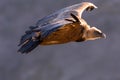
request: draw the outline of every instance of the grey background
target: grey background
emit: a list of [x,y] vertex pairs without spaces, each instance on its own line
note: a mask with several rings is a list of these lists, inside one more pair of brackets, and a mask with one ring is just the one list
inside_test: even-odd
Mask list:
[[[0,0],[0,80],[120,80],[120,25],[119,27],[120,21],[120,0]],[[55,11],[64,7],[69,6],[73,4],[82,2],[83,1],[88,1],[93,2],[99,8],[91,12],[84,12],[83,18],[92,26],[95,26],[100,29],[105,33],[106,33],[107,37],[106,39],[102,39],[80,43],[76,43],[74,42],[60,45],[46,46],[40,46],[30,53],[31,54],[24,55],[17,53],[18,45],[20,37],[24,34],[24,31],[28,29],[29,26],[33,25],[41,18]]]

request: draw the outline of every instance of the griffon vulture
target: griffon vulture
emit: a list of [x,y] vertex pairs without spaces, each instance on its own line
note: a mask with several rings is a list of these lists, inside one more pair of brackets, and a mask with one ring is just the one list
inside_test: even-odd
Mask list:
[[82,14],[84,10],[88,11],[92,11],[93,9],[97,8],[93,3],[87,2],[81,2],[83,3],[76,4],[62,9],[56,12],[41,19],[37,22],[35,26],[30,26],[28,31],[26,31],[24,35],[21,37],[20,44],[19,43],[20,49],[17,51],[23,53],[28,53],[38,46],[39,45],[46,45],[61,44],[71,42],[80,42],[89,40],[93,40],[101,38],[105,38],[106,36],[103,32],[95,27],[90,27],[90,25],[88,25],[86,21],[82,18]]

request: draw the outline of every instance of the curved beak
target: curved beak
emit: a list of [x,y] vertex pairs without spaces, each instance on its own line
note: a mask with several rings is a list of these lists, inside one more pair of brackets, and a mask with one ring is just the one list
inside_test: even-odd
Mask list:
[[106,34],[102,33],[102,38],[106,38]]

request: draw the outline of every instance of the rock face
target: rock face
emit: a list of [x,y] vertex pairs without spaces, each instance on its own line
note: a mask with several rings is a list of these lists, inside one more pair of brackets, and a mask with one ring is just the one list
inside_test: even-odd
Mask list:
[[[0,80],[120,80],[120,41],[120,36],[119,38],[120,30],[119,24],[120,18],[119,16],[120,12],[119,8],[120,6],[120,0],[83,0],[79,1],[67,0],[50,0],[17,0],[1,0],[0,5],[0,59]],[[103,39],[81,43],[71,43],[59,45],[47,46],[40,46],[29,54],[28,55],[24,55],[17,53],[17,48],[18,42],[21,36],[24,32],[30,25],[34,25],[35,22],[41,18],[57,10],[62,8],[83,1],[90,1],[94,3],[94,4],[98,6],[98,9],[93,11],[89,13],[85,12],[83,16],[88,23],[89,24],[101,29],[105,34],[106,32],[107,38]]]

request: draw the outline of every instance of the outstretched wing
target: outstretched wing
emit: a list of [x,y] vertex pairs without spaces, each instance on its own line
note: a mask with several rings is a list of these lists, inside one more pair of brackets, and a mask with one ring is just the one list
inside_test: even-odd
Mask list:
[[[75,14],[76,18],[77,16],[79,20],[80,19],[84,10],[90,11],[94,9],[95,8],[97,8],[95,5],[89,2],[81,2],[83,3],[76,4],[62,9],[50,15],[43,18],[36,23],[37,28],[34,29],[38,29],[36,30],[40,29],[42,34],[41,37],[43,36],[43,38],[52,32],[63,26],[63,25],[71,23],[72,20],[74,23],[74,20],[76,20],[74,16]],[[73,16],[69,14],[72,14],[70,13],[74,14]],[[69,21],[70,19],[71,21]]]
[[36,23],[37,26],[44,27],[46,25],[56,23],[60,23],[65,24],[68,22],[66,21],[65,23],[64,19],[68,18],[66,19],[71,18],[70,13],[72,13],[76,15],[77,17],[81,18],[82,14],[84,10],[91,11],[95,8],[97,8],[93,3],[87,2],[83,2],[81,3],[80,3],[67,7],[60,10],[50,15],[43,18]]

